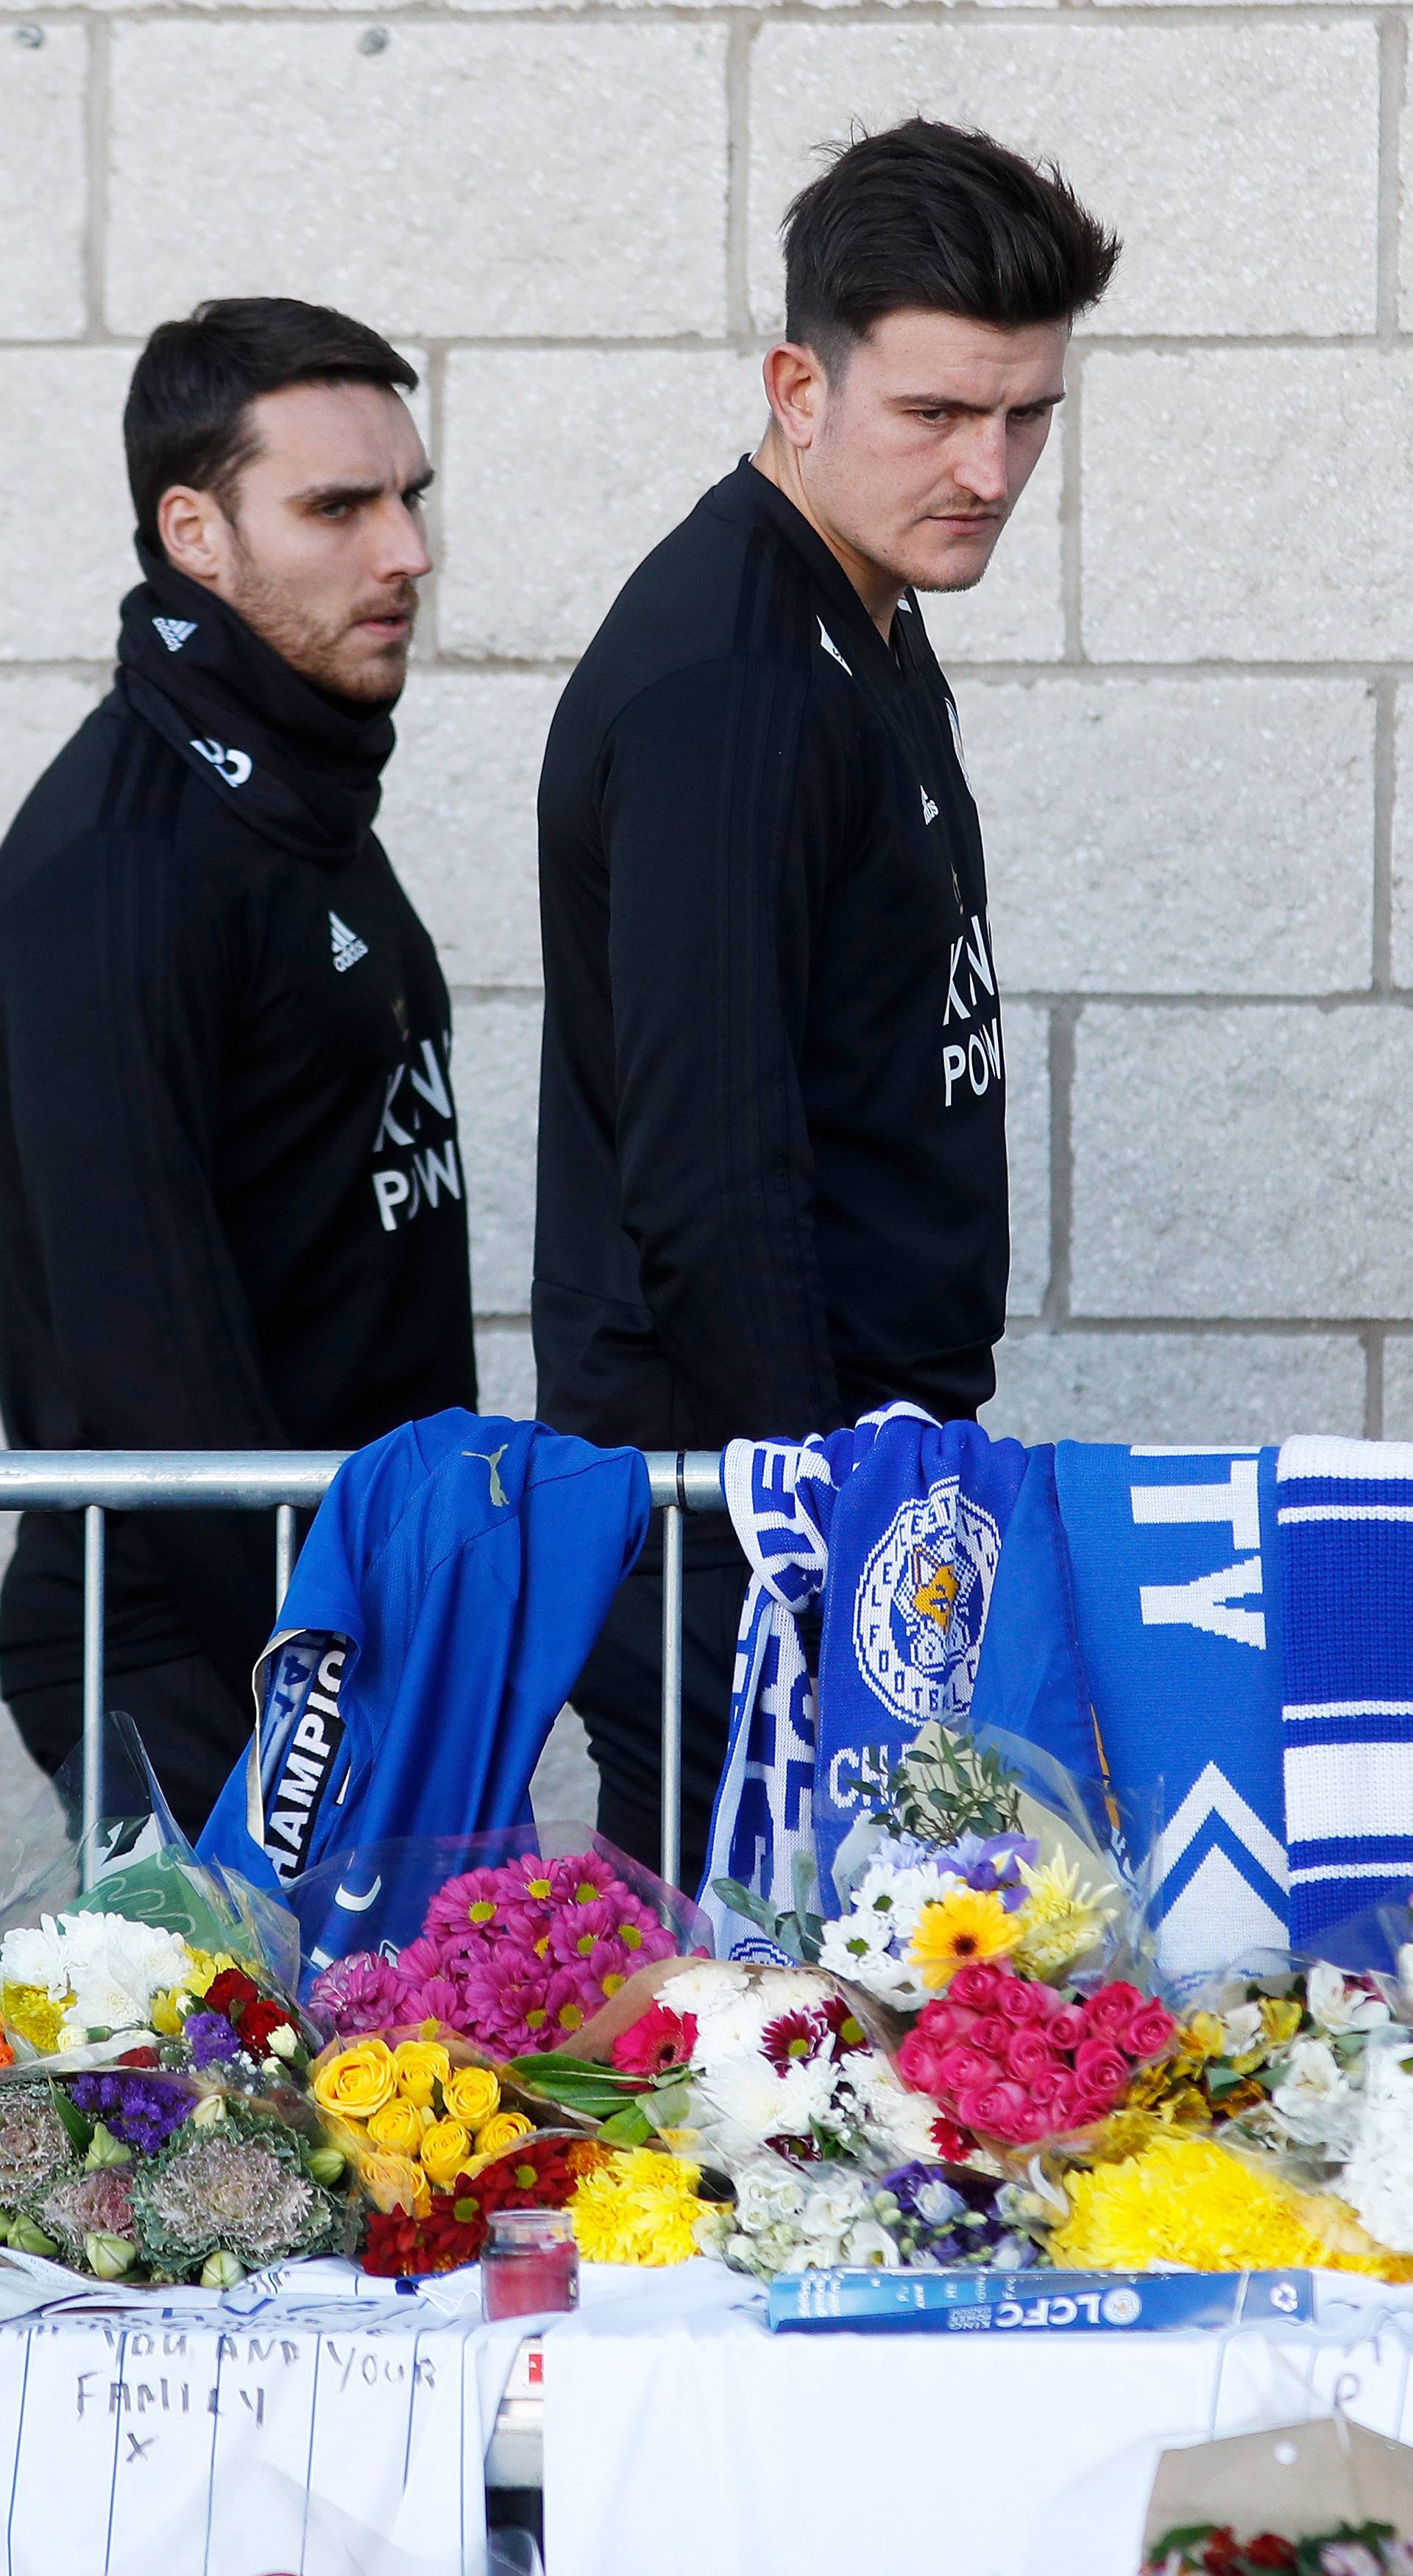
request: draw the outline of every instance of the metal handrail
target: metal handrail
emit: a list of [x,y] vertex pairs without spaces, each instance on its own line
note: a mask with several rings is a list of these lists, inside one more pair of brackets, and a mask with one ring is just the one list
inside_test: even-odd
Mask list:
[[[110,1510],[239,1508],[276,1510],[275,1605],[277,1618],[294,1567],[296,1509],[317,1507],[347,1453],[336,1451],[242,1452],[80,1451],[0,1451],[0,1510],[82,1510],[85,1518],[83,1640],[83,1849],[92,1851],[91,1829],[101,1816],[105,1638],[105,1515]],[[683,1513],[723,1509],[722,1460],[718,1452],[645,1452],[652,1505],[663,1512],[663,1636],[661,1742],[661,1871],[675,1886],[680,1873],[682,1677]]]

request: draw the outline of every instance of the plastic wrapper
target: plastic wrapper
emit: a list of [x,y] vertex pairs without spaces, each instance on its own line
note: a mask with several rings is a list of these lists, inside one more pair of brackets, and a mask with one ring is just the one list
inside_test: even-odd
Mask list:
[[[312,2109],[326,2140],[343,2154],[368,2200],[380,2211],[421,2214],[435,2190],[448,2188],[462,2173],[474,2173],[532,2133],[554,2133],[580,2140],[593,2134],[597,2123],[538,2091],[454,2030],[426,2023],[330,2040],[308,2070]],[[485,2087],[459,2088],[457,2079],[467,2069],[486,2077]],[[423,2161],[423,2141],[431,2139],[427,2162]]]

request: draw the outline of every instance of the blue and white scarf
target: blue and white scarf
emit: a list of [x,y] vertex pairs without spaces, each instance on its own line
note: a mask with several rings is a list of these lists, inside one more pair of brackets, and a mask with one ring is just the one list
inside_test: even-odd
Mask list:
[[1069,1556],[1080,1651],[1106,1763],[1121,1805],[1141,1830],[1147,1807],[1160,1963],[1175,1976],[1218,1968],[1248,1952],[1284,1948],[1287,1938],[1287,1884],[1280,1750],[1281,1664],[1275,1555],[1276,1450],[1166,1448],[1061,1442],[1056,1451],[1057,1490]]
[[[855,1429],[797,1443],[736,1441],[727,1448],[724,1479],[728,1509],[752,1571],[738,1642],[729,1739],[700,1901],[715,1925],[719,1955],[765,1955],[762,1935],[711,1893],[714,1880],[731,1877],[783,1913],[796,1904],[795,1856],[817,1863],[820,1890],[831,1897],[833,1857],[863,1803],[867,1756],[877,1753],[883,1773],[927,1719],[966,1720],[1002,1539],[1025,1472],[1026,1452],[1014,1441],[993,1442],[971,1422],[941,1426],[914,1406],[897,1404],[863,1417]],[[823,1609],[817,1693],[796,1622],[820,1595]]]
[[1303,1436],[1281,1446],[1278,1469],[1278,1541],[1285,1633],[1283,1720],[1285,1799],[1290,1858],[1292,1943],[1307,1947],[1324,1927],[1381,1900],[1403,1895],[1413,1881],[1413,1445]]

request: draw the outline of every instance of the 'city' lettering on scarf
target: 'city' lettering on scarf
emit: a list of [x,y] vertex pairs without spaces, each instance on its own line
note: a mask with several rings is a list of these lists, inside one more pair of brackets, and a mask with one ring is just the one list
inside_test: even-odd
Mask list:
[[338,1701],[346,1649],[332,1646],[318,1666],[317,1685],[307,1693],[283,1763],[266,1830],[270,1860],[282,1879],[294,1878],[303,1867],[311,1835],[345,1732]]
[[[1266,1644],[1265,1610],[1232,1607],[1233,1602],[1263,1597],[1257,1455],[1232,1459],[1227,1481],[1217,1484],[1135,1484],[1130,1488],[1134,1525],[1229,1525],[1233,1549],[1258,1551],[1184,1584],[1140,1586],[1140,1609],[1143,1626],[1187,1626],[1262,1650]],[[1146,1453],[1140,1448],[1131,1453],[1136,1460]]]

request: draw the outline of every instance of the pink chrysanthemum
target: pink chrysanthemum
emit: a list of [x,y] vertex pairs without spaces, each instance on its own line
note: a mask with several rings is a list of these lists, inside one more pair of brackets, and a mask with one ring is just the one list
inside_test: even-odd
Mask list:
[[400,1968],[377,1954],[364,1951],[337,1962],[318,1977],[309,1995],[309,2010],[316,2023],[331,2035],[350,2036],[386,2028],[402,2019],[405,1985]]

